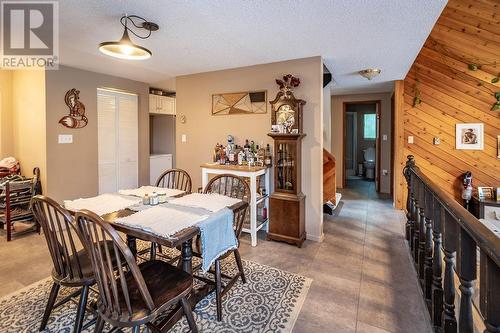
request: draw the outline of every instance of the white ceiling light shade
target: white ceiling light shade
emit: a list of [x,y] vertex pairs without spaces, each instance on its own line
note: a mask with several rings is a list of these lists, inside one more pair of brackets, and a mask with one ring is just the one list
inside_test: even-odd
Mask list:
[[[152,56],[152,52],[148,49],[132,42],[129,36],[129,31],[140,39],[147,39],[151,34],[151,32],[159,29],[158,25],[135,15],[129,16],[125,15],[120,20],[120,21],[124,27],[124,32],[121,39],[118,41],[113,41],[103,42],[99,44],[99,50],[104,54],[121,59],[132,60],[142,60],[150,58]],[[148,30],[148,34],[145,36],[141,36],[136,33],[126,25],[129,20],[135,28]],[[134,20],[136,19],[142,20],[142,24],[138,25]]]
[[359,71],[359,74],[363,77],[369,80],[371,80],[375,77],[381,74],[381,70],[377,68],[370,68],[368,69],[367,69]]

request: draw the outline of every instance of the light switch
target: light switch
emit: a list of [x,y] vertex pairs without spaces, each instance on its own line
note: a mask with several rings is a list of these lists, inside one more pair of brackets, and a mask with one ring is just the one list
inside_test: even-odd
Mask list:
[[73,136],[70,134],[59,134],[58,137],[58,143],[61,144],[69,144],[73,143]]
[[408,136],[408,142],[409,144],[413,144],[414,142],[414,137],[412,136]]
[[388,137],[387,134],[383,134],[382,139],[383,141],[387,141]]
[[182,134],[181,137],[181,141],[182,143],[186,143],[187,141],[187,135],[186,134]]

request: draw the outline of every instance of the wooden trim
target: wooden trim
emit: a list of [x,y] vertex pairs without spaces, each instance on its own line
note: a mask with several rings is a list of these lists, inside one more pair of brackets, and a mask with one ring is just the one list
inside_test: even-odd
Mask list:
[[394,166],[393,162],[395,158],[395,148],[394,150],[395,142],[395,94],[394,91],[391,97],[391,147],[390,162],[391,160],[390,169],[391,178],[390,181],[390,193],[391,197],[394,197]]
[[342,147],[342,168],[343,172],[342,176],[342,188],[345,188],[346,182],[345,154],[346,134],[346,128],[345,124],[346,118],[347,105],[352,104],[376,104],[377,126],[377,138],[374,140],[376,145],[376,168],[375,172],[376,192],[380,192],[380,182],[381,170],[380,166],[381,148],[381,139],[380,141],[381,126],[380,126],[382,117],[381,106],[381,100],[366,100],[364,101],[353,101],[343,102],[342,115],[342,130],[343,134]]
[[394,125],[394,134],[393,148],[395,152],[393,163],[393,183],[394,189],[393,204],[396,209],[403,209],[403,197],[404,185],[403,168],[406,162],[403,151],[404,147],[404,118],[403,120],[404,112],[404,81],[402,80],[395,81],[394,102],[394,115],[393,119]]

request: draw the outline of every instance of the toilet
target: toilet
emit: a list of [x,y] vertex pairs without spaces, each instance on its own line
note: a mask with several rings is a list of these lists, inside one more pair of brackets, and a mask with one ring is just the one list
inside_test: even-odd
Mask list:
[[364,154],[364,159],[365,177],[368,179],[375,179],[375,164],[376,152],[374,147],[370,147],[368,148],[363,150]]

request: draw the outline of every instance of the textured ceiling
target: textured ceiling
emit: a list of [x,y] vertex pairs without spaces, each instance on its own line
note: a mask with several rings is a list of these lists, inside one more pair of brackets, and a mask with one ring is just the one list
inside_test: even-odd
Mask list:
[[[60,58],[62,64],[128,78],[155,84],[176,76],[313,56],[322,56],[334,76],[336,83],[332,90],[337,94],[391,90],[388,81],[403,79],[446,3],[442,0],[255,0],[248,1],[238,0],[173,0],[169,1],[151,0],[65,0],[60,2]],[[132,38],[135,42],[152,50],[153,57],[144,61],[127,61],[111,58],[98,53],[97,46],[100,42],[119,39],[123,31],[118,19],[124,13],[142,16],[160,25],[160,30],[154,33],[150,39],[144,41]],[[380,67],[383,74],[370,82],[355,73],[367,67]]]

